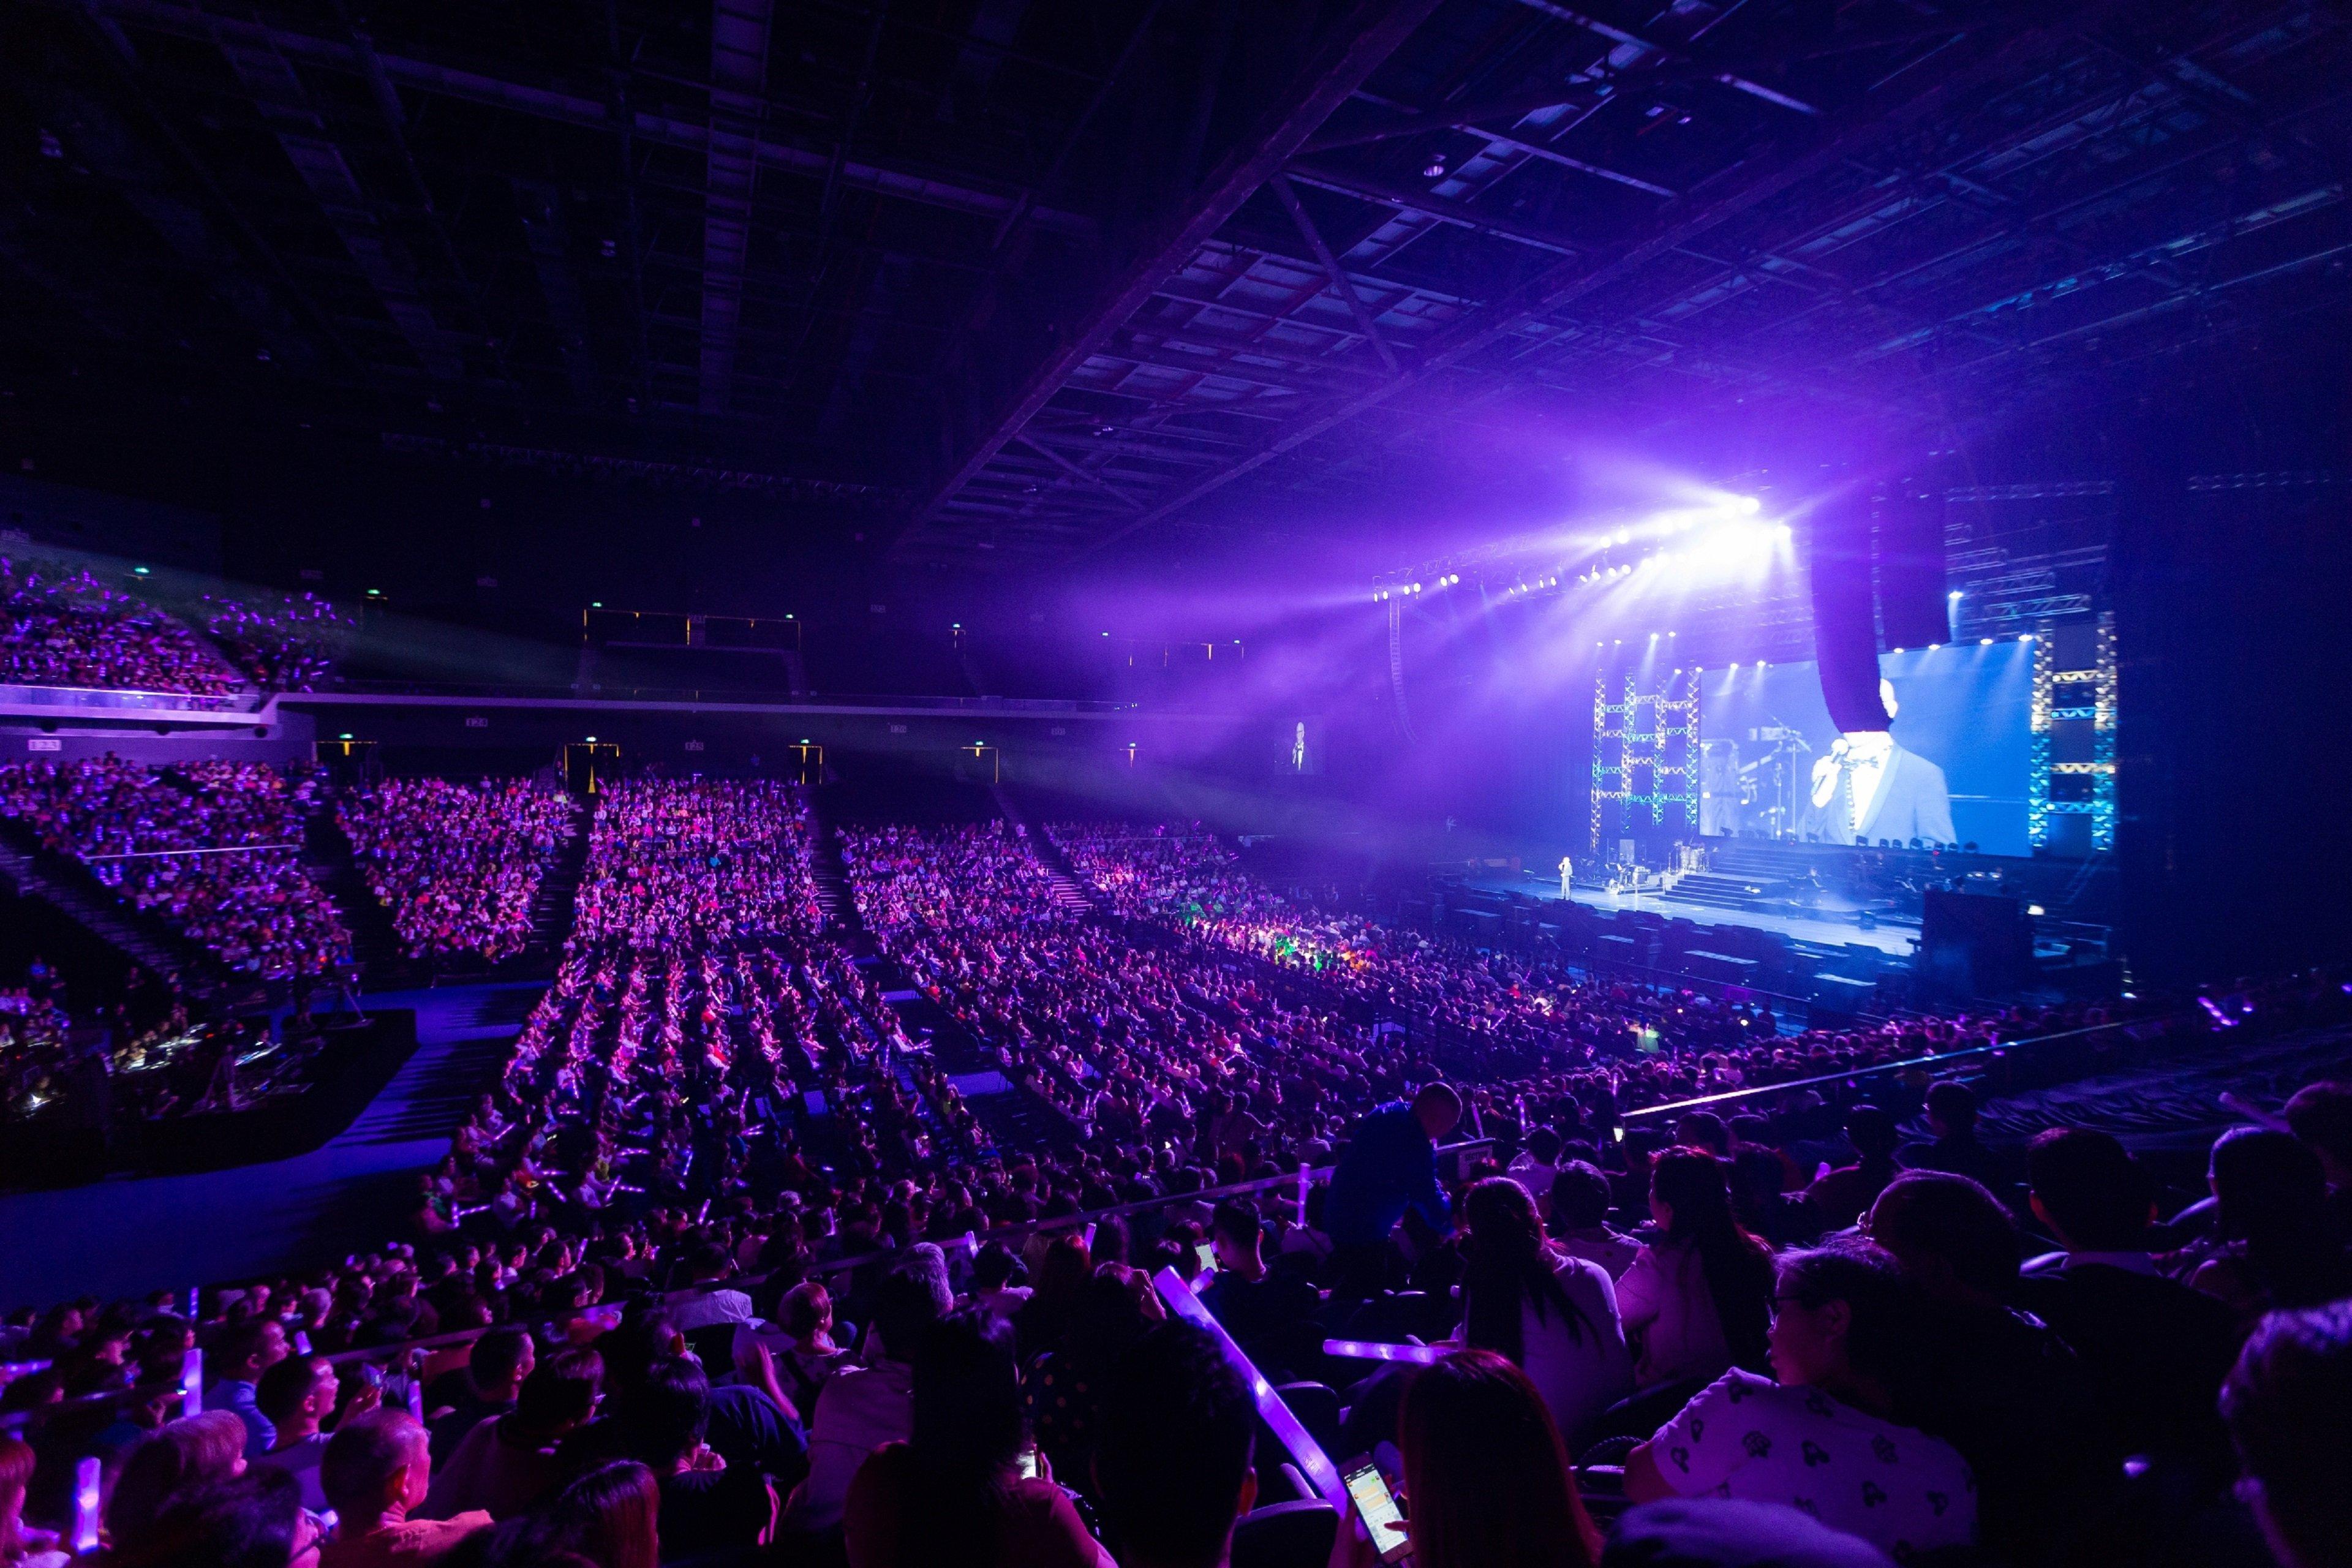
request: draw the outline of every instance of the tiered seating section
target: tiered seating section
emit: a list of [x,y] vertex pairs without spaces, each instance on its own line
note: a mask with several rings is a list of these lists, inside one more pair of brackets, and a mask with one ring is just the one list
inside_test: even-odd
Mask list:
[[341,795],[335,803],[336,820],[351,842],[369,888],[390,912],[394,928],[413,958],[471,954],[494,963],[521,952],[532,934],[535,907],[547,868],[562,845],[579,829],[569,793],[550,782],[483,780],[469,784],[433,779],[394,780]]
[[139,909],[152,910],[236,973],[271,980],[320,975],[349,959],[350,938],[328,897],[308,878],[301,861],[305,818],[318,805],[317,786],[261,764],[207,760],[155,770],[110,755],[100,759],[14,763],[0,768],[0,813],[26,825],[47,849],[80,859],[101,882]]

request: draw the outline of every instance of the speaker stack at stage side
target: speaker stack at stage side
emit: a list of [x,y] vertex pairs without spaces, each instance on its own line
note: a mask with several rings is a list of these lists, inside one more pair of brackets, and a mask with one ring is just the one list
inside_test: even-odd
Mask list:
[[2010,996],[2021,992],[2033,977],[2032,923],[2019,898],[1929,889],[1925,895],[1923,933],[1917,965],[1921,984],[1930,997],[1956,999]]

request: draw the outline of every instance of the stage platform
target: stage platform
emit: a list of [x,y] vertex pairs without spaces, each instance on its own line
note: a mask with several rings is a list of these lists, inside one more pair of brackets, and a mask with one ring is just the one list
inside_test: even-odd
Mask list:
[[[1826,947],[1866,945],[1895,958],[1910,958],[1918,937],[1917,928],[1882,924],[1872,930],[1862,929],[1850,912],[1842,919],[1793,915],[1701,905],[1651,892],[1616,894],[1598,886],[1580,884],[1573,888],[1574,902],[1603,914],[1635,910],[1672,920],[1687,920],[1703,927],[1735,926],[1771,932],[1796,941]],[[1544,879],[1500,869],[1468,875],[1463,885],[1481,890],[1559,903],[1557,878]]]

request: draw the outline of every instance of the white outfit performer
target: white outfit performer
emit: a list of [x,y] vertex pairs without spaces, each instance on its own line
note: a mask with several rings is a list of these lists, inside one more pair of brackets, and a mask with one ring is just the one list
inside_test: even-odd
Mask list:
[[1563,900],[1571,900],[1572,863],[1570,857],[1564,855],[1559,865],[1559,898]]

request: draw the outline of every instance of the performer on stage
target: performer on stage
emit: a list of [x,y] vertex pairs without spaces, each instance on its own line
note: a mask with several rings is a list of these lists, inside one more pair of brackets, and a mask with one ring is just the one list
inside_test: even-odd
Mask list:
[[[1948,790],[1943,769],[1898,744],[1888,731],[1844,732],[1812,766],[1811,783],[1811,829],[1824,842],[1852,844],[1887,839],[1902,844],[1914,837],[1939,844],[1956,843]],[[1879,692],[1891,722],[1899,710],[1891,682],[1882,679]]]
[[1559,864],[1559,900],[1571,900],[1572,863],[1570,857],[1564,855]]

